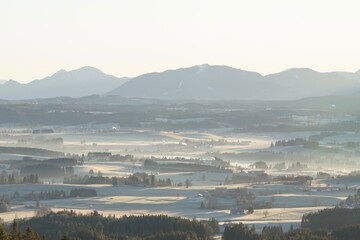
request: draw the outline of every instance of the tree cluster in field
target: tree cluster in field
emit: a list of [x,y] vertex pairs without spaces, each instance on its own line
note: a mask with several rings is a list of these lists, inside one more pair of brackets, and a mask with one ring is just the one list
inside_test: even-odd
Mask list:
[[164,215],[152,216],[125,216],[118,218],[111,216],[105,217],[95,211],[88,215],[78,214],[72,211],[64,211],[56,213],[51,213],[42,217],[36,217],[18,222],[22,229],[29,225],[34,231],[50,240],[61,239],[64,235],[69,239],[110,240],[120,239],[142,240],[156,240],[160,239],[167,240],[203,240],[210,239],[212,232],[212,228],[195,220],[190,220],[177,217],[169,217]]
[[54,190],[43,192],[37,192],[33,191],[30,193],[22,195],[21,196],[19,192],[15,192],[13,196],[11,198],[16,201],[24,201],[22,200],[29,201],[50,200],[56,199],[60,199],[78,197],[90,197],[97,196],[97,193],[95,189],[77,188],[79,189],[72,189],[68,195],[64,190]]
[[344,206],[347,205],[345,206],[355,207],[359,207],[360,205],[360,189],[358,189],[356,194],[352,195],[349,195],[346,200],[341,202],[340,205],[340,206]]
[[52,158],[41,160],[30,157],[25,156],[22,160],[14,161],[10,160],[6,160],[2,161],[3,163],[8,164],[14,169],[21,169],[29,166],[33,166],[41,164],[55,166],[53,167],[65,168],[69,168],[77,165],[81,165],[82,164],[85,157],[84,155],[70,154],[66,154],[66,156],[59,158]]
[[262,161],[258,161],[254,163],[248,166],[255,169],[267,169],[270,167],[265,163],[267,162]]
[[40,175],[38,176],[49,177],[60,177],[70,173],[71,175],[73,172],[73,167],[81,163],[82,162],[75,158],[58,158],[54,159],[50,159],[39,161],[41,160],[32,160],[24,161],[22,165],[24,166],[19,166],[20,169],[22,174],[27,174],[32,173]]
[[127,177],[106,177],[101,175],[99,172],[97,176],[80,176],[74,175],[65,177],[63,183],[68,184],[82,184],[86,185],[91,184],[110,184],[114,186],[125,186],[123,185],[132,186],[138,186],[151,187],[160,186],[158,187],[172,186],[172,182],[170,178],[164,179],[160,179],[156,180],[155,175],[151,174],[151,175],[144,173],[137,173],[130,175]]
[[275,177],[274,177],[273,181],[276,182],[283,182],[287,184],[292,184],[307,185],[312,183],[313,177],[305,175],[306,176],[290,176],[280,175]]
[[315,148],[319,147],[319,143],[316,141],[312,140],[308,140],[301,138],[297,138],[295,139],[285,140],[281,140],[275,141],[275,143],[272,142],[270,146],[271,148],[276,147],[293,146],[302,146],[306,148]]
[[87,160],[92,161],[119,161],[121,162],[130,161],[132,162],[136,160],[134,156],[132,155],[126,154],[128,155],[114,154],[114,155],[110,152],[89,152],[87,155]]
[[11,210],[11,202],[9,198],[7,196],[3,195],[0,199],[0,213],[6,212],[10,212]]
[[83,156],[67,154],[66,157],[41,160],[34,159],[31,157],[24,157],[23,160],[15,161],[7,160],[3,161],[5,164],[9,164],[11,167],[11,169],[19,169],[22,175],[28,175],[30,174],[37,175],[40,177],[61,177],[67,174],[73,174],[73,167],[83,163]]
[[277,163],[272,167],[273,169],[282,170],[287,168],[286,165],[286,163],[284,162],[279,162],[281,163]]
[[113,155],[111,155],[109,159],[109,161],[119,161],[123,162],[130,161],[132,162],[136,160],[134,156],[132,155],[126,154],[128,155],[115,154]]
[[[195,158],[175,157],[160,157],[153,156],[149,157],[142,157],[138,158],[140,162],[141,161],[144,162],[148,160],[156,163],[167,162],[177,162],[190,163],[203,164],[204,162],[205,161],[200,158]],[[213,166],[223,167],[227,167],[231,165],[230,164],[228,161],[225,161],[220,158],[215,156],[214,159],[213,164],[214,162]]]
[[93,197],[97,196],[97,191],[94,189],[78,188],[80,189],[72,189],[70,192],[69,196],[72,197]]
[[224,167],[215,166],[203,164],[195,163],[180,162],[172,163],[159,163],[153,160],[148,159],[144,161],[144,167],[145,169],[154,170],[161,172],[178,172],[182,171],[199,172],[222,172],[231,173],[232,171],[231,169],[227,169]]
[[[269,166],[263,161],[258,161],[250,165],[249,166],[249,167],[257,169],[264,169],[262,170],[268,169],[272,169],[270,168],[277,169],[285,169],[286,167],[286,166],[285,162],[275,164],[273,167],[270,164]],[[304,169],[308,168],[306,164],[302,164],[299,162],[295,162],[297,163],[293,163],[287,167],[290,169]]]
[[306,169],[309,167],[305,164],[302,164],[299,162],[295,163],[292,163],[289,167],[289,169],[295,169],[297,170]]
[[1,185],[6,184],[27,184],[32,183],[30,184],[39,183],[39,178],[37,174],[30,174],[21,178],[22,177],[17,177],[13,174],[6,174],[2,173],[0,176],[0,183]]
[[72,167],[78,165],[80,161],[78,159],[82,157],[76,157],[71,156],[71,157],[62,158],[58,158],[43,160],[42,163],[50,165],[57,167],[65,168]]
[[[243,209],[241,210],[250,209],[250,207],[253,211],[254,202],[256,198],[256,196],[253,192],[249,192],[246,188],[238,188],[234,189],[219,189],[213,190],[208,192],[206,204],[201,203],[200,208],[205,209],[203,208],[212,209],[227,209],[232,206],[233,210],[238,209]],[[224,199],[231,200],[232,204],[228,205],[219,204],[219,199]]]
[[267,173],[263,172],[264,173],[250,174],[233,174],[231,178],[231,182],[228,176],[226,177],[224,182],[225,184],[236,183],[254,183],[263,182],[267,182],[271,180],[270,177]]
[[37,136],[39,137],[31,138],[22,138],[17,140],[17,143],[20,144],[24,145],[27,144],[37,144],[46,145],[44,144],[51,145],[63,145],[63,141],[64,142],[62,137],[52,138],[45,137],[43,136]]
[[288,146],[292,146],[305,145],[305,144],[307,140],[302,138],[298,138],[294,139],[286,140],[281,140],[275,141],[275,143],[272,142],[271,145],[271,147]]
[[[21,173],[24,174],[35,173],[41,176],[42,177],[60,177],[64,176],[65,173],[63,168],[58,167],[51,165],[43,163],[42,163],[35,165],[31,165],[21,168]],[[68,170],[72,171],[70,169],[70,168]]]
[[24,200],[28,201],[43,200],[62,199],[67,197],[66,192],[63,190],[50,190],[52,191],[41,192],[37,192],[33,191],[30,193],[22,195],[21,196],[19,192],[15,192],[12,198],[16,200]]

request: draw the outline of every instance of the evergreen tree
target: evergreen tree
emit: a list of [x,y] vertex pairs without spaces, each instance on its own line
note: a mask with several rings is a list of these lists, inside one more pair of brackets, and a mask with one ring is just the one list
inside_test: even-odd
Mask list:
[[10,233],[11,240],[23,240],[23,238],[17,223],[14,219]]
[[10,240],[9,236],[5,230],[3,226],[0,225],[0,239],[3,240]]

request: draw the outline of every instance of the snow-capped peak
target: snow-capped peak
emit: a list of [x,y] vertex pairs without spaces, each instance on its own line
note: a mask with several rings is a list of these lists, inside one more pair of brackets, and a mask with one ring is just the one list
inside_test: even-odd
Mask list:
[[198,66],[198,71],[195,73],[198,74],[202,72],[205,72],[209,66],[208,64],[203,64]]

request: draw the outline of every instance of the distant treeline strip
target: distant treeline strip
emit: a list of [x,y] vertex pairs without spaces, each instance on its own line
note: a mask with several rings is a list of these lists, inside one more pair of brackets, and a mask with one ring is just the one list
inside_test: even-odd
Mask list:
[[145,169],[154,170],[156,170],[160,172],[181,172],[179,171],[190,172],[204,171],[211,172],[223,172],[228,173],[232,172],[231,169],[227,169],[223,167],[222,167],[207,165],[192,163],[164,163],[160,164],[152,160],[146,160],[145,159],[144,164]]
[[0,146],[0,153],[7,154],[12,154],[27,155],[31,156],[50,157],[63,157],[64,155],[64,153],[53,151],[48,150],[44,149],[35,148],[17,147],[8,147]]

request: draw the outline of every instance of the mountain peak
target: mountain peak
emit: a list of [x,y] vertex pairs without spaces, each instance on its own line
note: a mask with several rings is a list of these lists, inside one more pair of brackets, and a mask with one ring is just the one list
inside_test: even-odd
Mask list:
[[203,72],[204,72],[211,66],[208,64],[204,64],[196,66],[198,67],[198,71],[196,72],[197,74]]
[[7,85],[9,86],[10,85],[22,85],[20,83],[14,80],[11,79],[7,81],[2,84]]
[[35,80],[27,84],[21,84],[14,81],[9,81],[1,85],[0,92],[0,99],[24,99],[47,98],[57,97],[61,96],[68,97],[81,97],[96,94],[104,94],[118,87],[129,79],[123,78],[118,78],[111,75],[108,75],[97,69],[92,67],[87,66],[76,70],[68,71],[61,69],[52,75],[39,80]]
[[283,71],[282,72],[282,73],[289,72],[316,72],[316,71],[310,68],[306,68],[292,67],[293,68],[286,69]]
[[63,75],[67,73],[67,71],[63,69],[62,69],[58,71],[51,76],[59,76]]
[[66,75],[67,74],[72,73],[70,74],[79,73],[96,74],[105,74],[102,71],[94,67],[89,66],[85,66],[83,67],[69,71],[67,71],[64,69],[62,69],[53,74],[52,77],[65,77]]
[[83,67],[82,67],[78,69],[73,70],[70,72],[88,72],[95,73],[93,72],[105,74],[102,71],[94,67],[89,66],[85,66]]
[[201,68],[205,68],[212,67],[208,64],[199,64],[201,65],[197,65],[197,67]]

